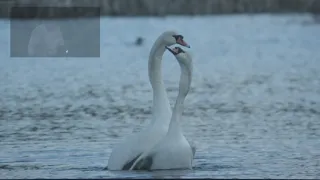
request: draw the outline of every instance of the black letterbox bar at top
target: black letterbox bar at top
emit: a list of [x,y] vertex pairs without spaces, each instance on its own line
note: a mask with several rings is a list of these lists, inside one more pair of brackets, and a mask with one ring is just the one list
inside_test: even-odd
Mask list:
[[99,17],[100,15],[100,7],[12,7],[10,13],[10,18],[17,19],[39,19],[37,18],[44,19],[56,19],[67,18],[88,17]]

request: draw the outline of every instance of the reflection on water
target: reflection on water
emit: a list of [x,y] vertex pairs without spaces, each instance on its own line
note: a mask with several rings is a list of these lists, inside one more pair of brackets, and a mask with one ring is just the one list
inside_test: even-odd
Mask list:
[[[319,178],[320,130],[320,54],[318,50],[320,38],[316,38],[320,31],[320,25],[306,26],[302,23],[312,18],[308,16],[264,16],[240,16],[149,18],[127,19],[123,18],[105,19],[101,20],[101,58],[63,59],[9,59],[7,51],[1,51],[0,82],[0,174],[5,178],[37,178],[41,177],[58,178],[155,177],[190,178],[195,177],[236,178]],[[198,146],[193,171],[125,172],[110,172],[104,169],[113,146],[123,138],[145,126],[151,116],[152,93],[147,76],[147,59],[150,48],[155,38],[165,29],[176,29],[184,35],[187,42],[193,46],[190,50],[194,57],[194,74],[191,91],[186,100],[185,110],[182,124],[185,135]],[[179,65],[170,54],[166,53],[164,57],[163,72],[171,104],[176,99],[179,73]],[[126,45],[141,35],[145,40],[144,45],[139,47]],[[6,36],[2,34],[1,39],[3,49],[7,48]],[[9,29],[2,28],[3,33]]]

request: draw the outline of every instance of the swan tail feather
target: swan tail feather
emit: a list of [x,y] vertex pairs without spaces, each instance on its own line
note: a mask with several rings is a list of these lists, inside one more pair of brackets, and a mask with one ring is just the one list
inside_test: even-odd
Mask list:
[[135,168],[137,164],[138,162],[139,164],[139,160],[140,162],[143,158],[143,154],[141,153],[137,159],[136,158],[134,162],[133,160],[133,163],[129,169],[129,171],[133,170],[137,170]]
[[130,169],[133,170],[151,170],[152,164],[153,164],[153,160],[152,156],[147,156],[143,158],[142,158],[133,165]]
[[130,167],[132,167],[136,161],[141,155],[143,153],[138,154],[135,158],[134,158],[130,161],[125,164],[122,169],[123,170],[131,170]]
[[135,160],[129,170],[129,171],[134,170],[136,170],[136,166],[142,159],[143,161],[143,157],[144,157],[142,153],[141,153],[137,159],[135,159]]

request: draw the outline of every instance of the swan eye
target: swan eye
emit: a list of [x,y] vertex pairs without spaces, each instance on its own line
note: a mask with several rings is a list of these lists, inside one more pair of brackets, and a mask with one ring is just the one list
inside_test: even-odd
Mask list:
[[179,47],[170,48],[167,46],[166,45],[166,49],[168,49],[172,54],[177,55],[181,53],[184,53],[184,50]]
[[181,35],[173,35],[173,36],[176,40],[180,40],[178,39],[183,40],[184,37]]
[[176,54],[183,53],[184,53],[184,50],[179,47],[175,47],[174,50]]

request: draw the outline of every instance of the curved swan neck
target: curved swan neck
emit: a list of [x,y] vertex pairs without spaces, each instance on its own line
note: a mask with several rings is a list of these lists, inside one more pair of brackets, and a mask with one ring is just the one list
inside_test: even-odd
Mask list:
[[191,84],[192,78],[191,80],[192,74],[192,66],[190,65],[189,67],[184,64],[182,64],[179,62],[181,70],[180,80],[179,85],[179,92],[174,106],[170,124],[168,132],[170,134],[180,133],[180,126],[179,122],[182,115],[184,103],[184,101],[189,91]]
[[166,89],[165,89],[162,76],[162,57],[165,51],[165,44],[163,43],[163,39],[162,34],[155,42],[150,52],[148,64],[148,73],[150,82],[153,89],[153,108],[152,110],[153,120],[151,124],[153,124],[157,123],[156,126],[168,127],[170,121],[171,113],[171,109],[167,95]]
[[158,38],[154,44],[150,52],[148,65],[148,69],[149,73],[148,72],[150,83],[151,81],[152,89],[153,87],[155,91],[156,90],[155,86],[160,83],[161,84],[163,84],[161,66],[162,68],[162,57],[165,51],[165,45],[160,41],[162,40]]

